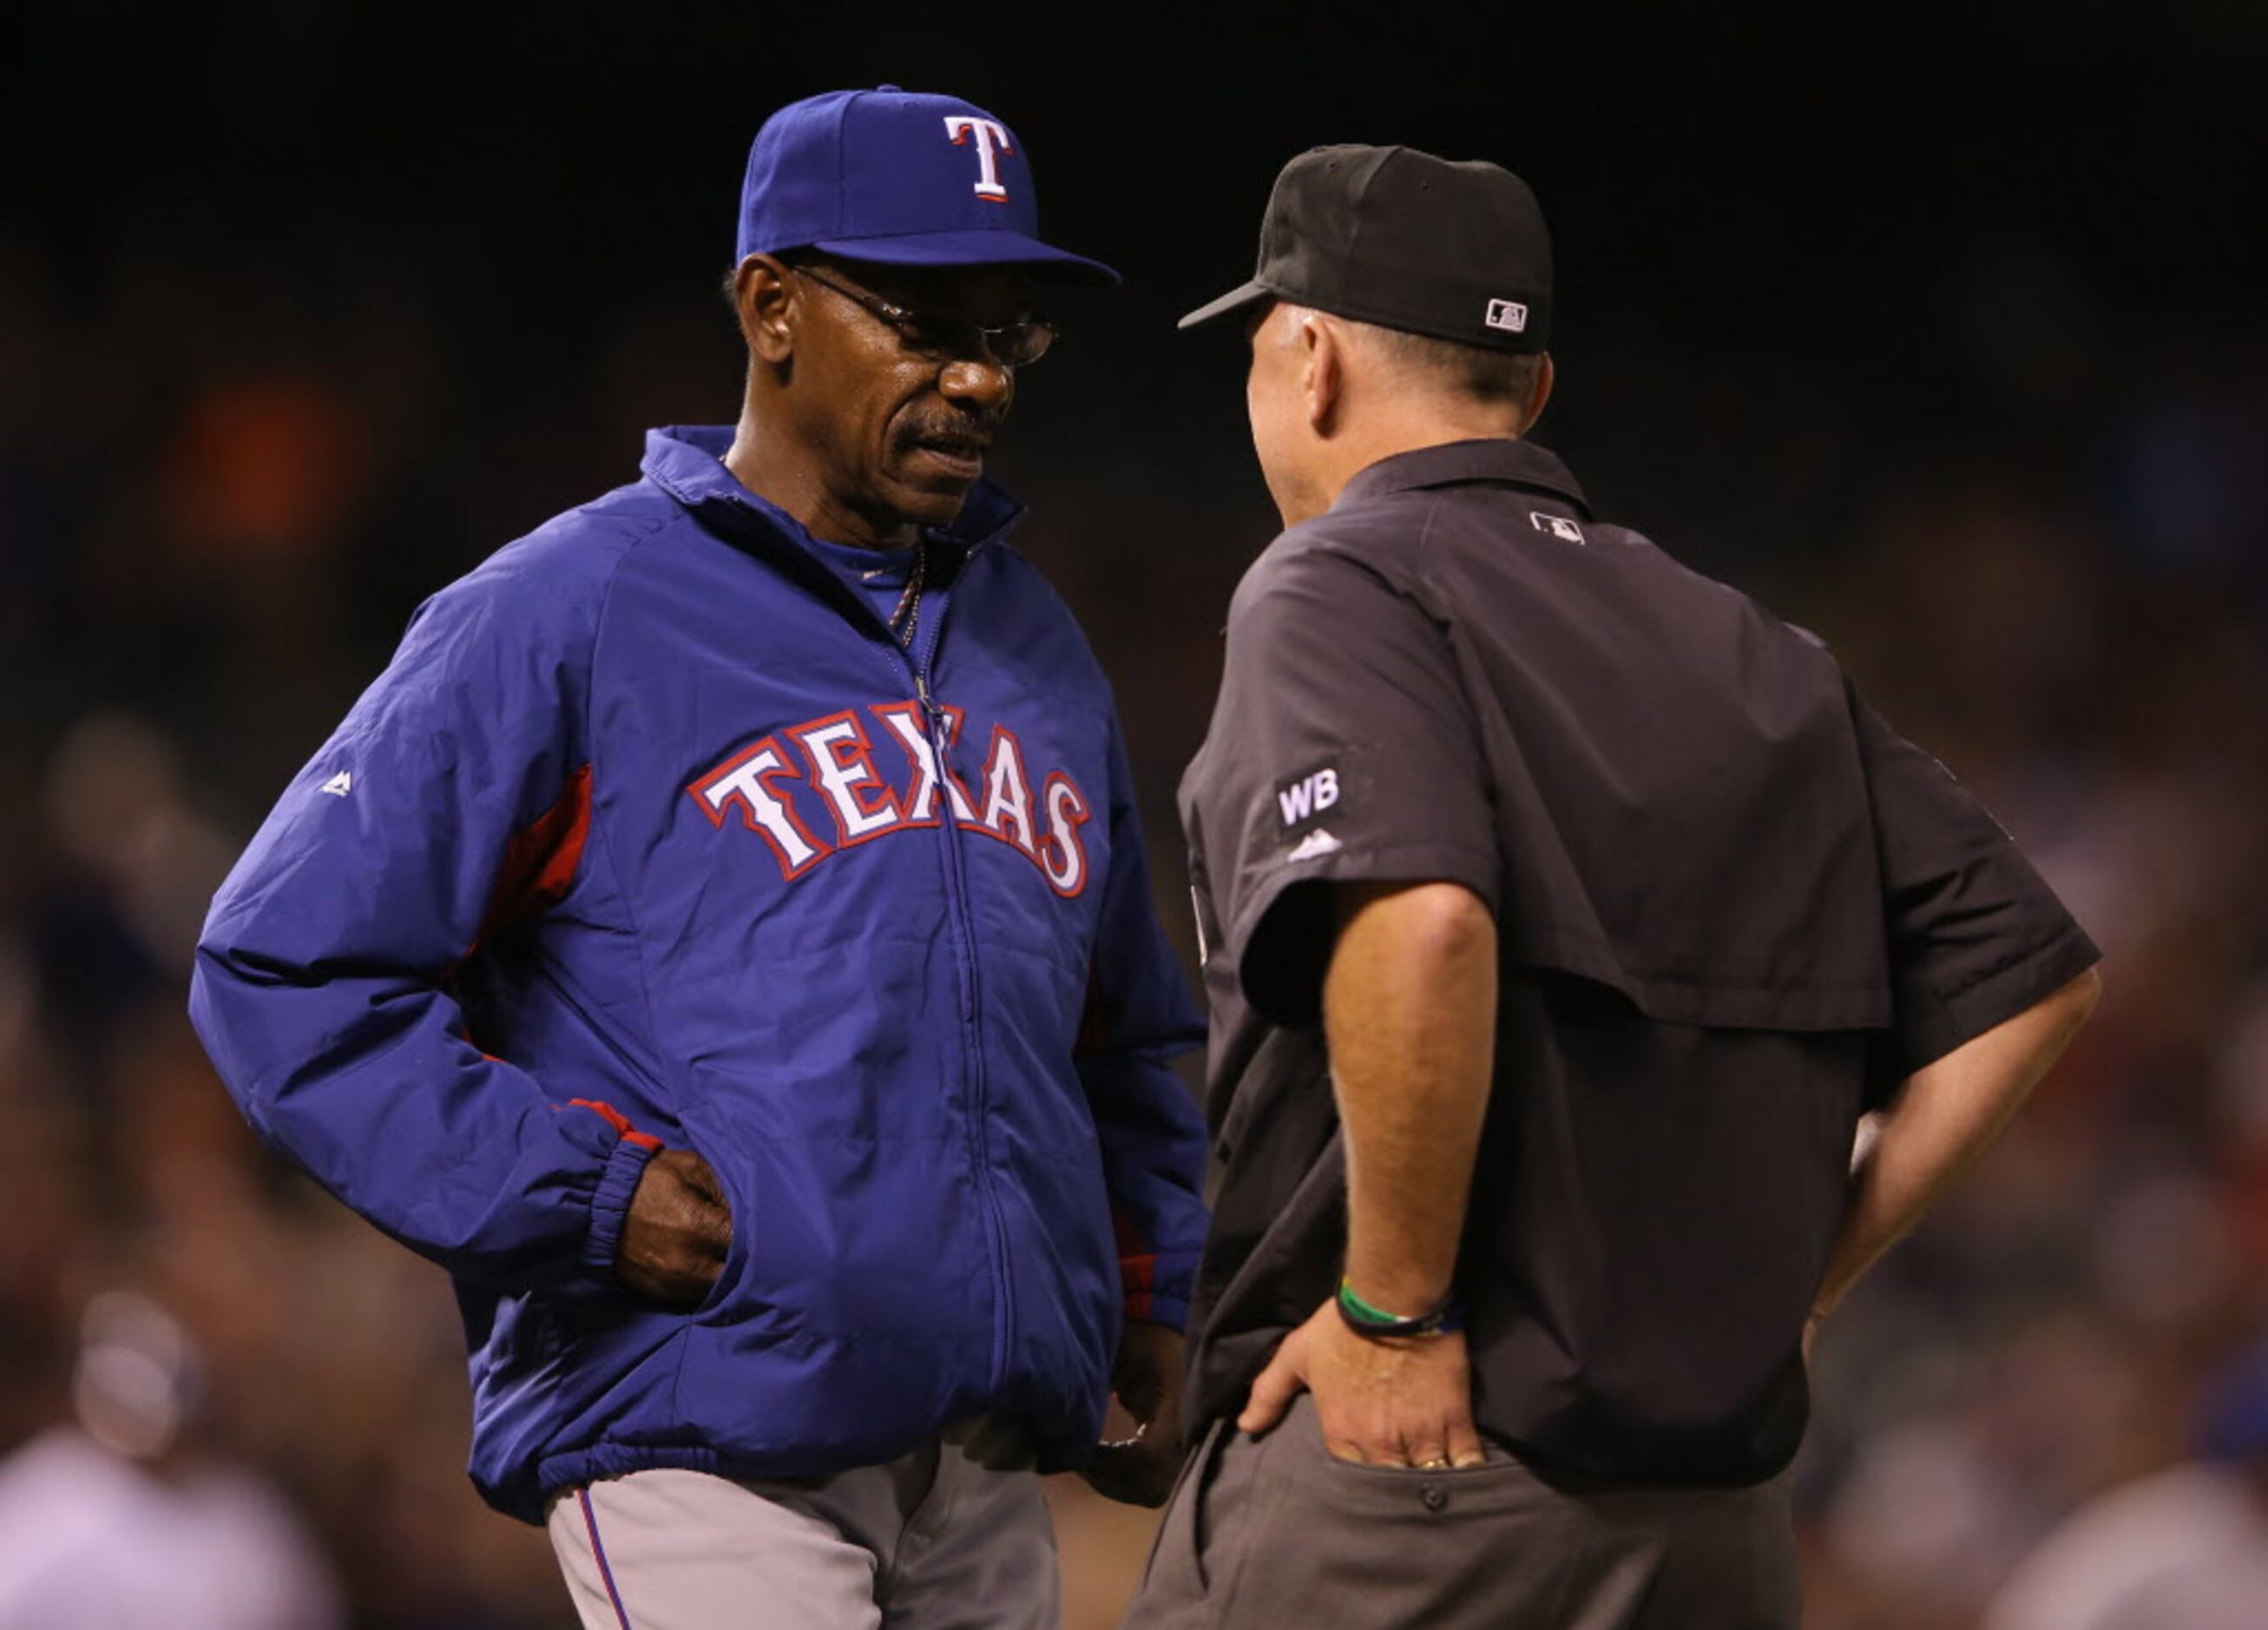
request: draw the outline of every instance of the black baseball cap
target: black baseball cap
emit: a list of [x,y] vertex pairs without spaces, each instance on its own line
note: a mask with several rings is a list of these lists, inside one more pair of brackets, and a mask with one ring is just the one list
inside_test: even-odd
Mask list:
[[1289,161],[1277,179],[1263,220],[1257,267],[1251,281],[1181,319],[1183,330],[1247,311],[1275,298],[1383,327],[1510,352],[1541,352],[1549,343],[1552,259],[1548,231],[1531,188],[1511,172],[1486,161],[1452,162],[1405,146],[1333,145],[1313,149]]

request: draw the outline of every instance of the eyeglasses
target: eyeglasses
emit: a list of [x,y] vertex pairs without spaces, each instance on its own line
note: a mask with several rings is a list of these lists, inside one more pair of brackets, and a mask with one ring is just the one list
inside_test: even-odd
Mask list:
[[1045,354],[1057,336],[1057,329],[1043,321],[1027,318],[1000,325],[983,325],[966,319],[905,308],[827,277],[812,266],[798,264],[790,269],[862,308],[893,329],[908,350],[943,362],[988,356],[1005,369],[1030,365]]

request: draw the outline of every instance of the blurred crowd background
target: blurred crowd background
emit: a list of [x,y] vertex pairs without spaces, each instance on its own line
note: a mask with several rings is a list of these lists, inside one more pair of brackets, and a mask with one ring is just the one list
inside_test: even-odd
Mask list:
[[[418,599],[554,512],[633,476],[644,425],[732,417],[740,359],[718,295],[746,140],[772,106],[824,87],[887,81],[968,95],[1008,120],[1035,155],[1049,235],[1126,269],[1126,291],[1059,308],[1065,341],[1028,376],[995,470],[1033,504],[1023,541],[1086,621],[1118,686],[1146,796],[1164,918],[1189,940],[1172,788],[1204,727],[1229,590],[1273,528],[1244,435],[1235,346],[1172,336],[1171,318],[1245,275],[1270,179],[1292,152],[1324,140],[1391,140],[1508,163],[1535,184],[1559,237],[1558,397],[1536,438],[1571,461],[1600,508],[1828,638],[1878,706],[1985,797],[2105,948],[2106,1002],[2068,1062],[1960,1194],[1877,1274],[1824,1337],[1799,1488],[1810,1617],[1822,1630],[2065,1630],[2268,1624],[2268,321],[2256,261],[2268,11],[2229,0],[1837,8],[1834,37],[1810,10],[1595,6],[1347,14],[1020,19],[998,8],[781,15],[650,10],[600,21],[281,0],[205,8],[40,8],[0,27],[0,1626],[283,1626],[508,1630],[570,1622],[542,1538],[481,1508],[462,1475],[468,1410],[460,1330],[444,1279],[286,1172],[241,1126],[184,1020],[185,975],[205,901],[275,794],[379,666]],[[1073,1630],[1111,1623],[1141,1562],[1150,1517],[1056,1486]]]

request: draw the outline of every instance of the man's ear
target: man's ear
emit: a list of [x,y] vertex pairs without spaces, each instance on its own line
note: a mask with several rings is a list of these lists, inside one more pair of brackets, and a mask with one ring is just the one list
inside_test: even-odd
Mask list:
[[1309,426],[1320,437],[1331,435],[1345,390],[1346,347],[1344,336],[1329,322],[1311,313],[1300,319],[1300,341],[1304,351],[1301,381]]
[[1542,415],[1553,390],[1556,380],[1556,369],[1551,356],[1546,351],[1542,358],[1525,410],[1519,434],[1525,436],[1534,426]]
[[776,365],[786,361],[794,350],[794,320],[799,292],[791,282],[784,263],[768,254],[752,254],[741,262],[735,274],[734,305],[742,335],[753,358]]

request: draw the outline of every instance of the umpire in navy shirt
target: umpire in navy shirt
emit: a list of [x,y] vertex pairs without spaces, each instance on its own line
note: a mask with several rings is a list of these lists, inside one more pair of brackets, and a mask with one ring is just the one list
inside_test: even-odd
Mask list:
[[[1803,1434],[1811,1331],[2006,1121],[2093,1007],[2096,950],[1992,818],[1939,765],[1870,711],[1821,643],[1594,513],[1560,461],[1524,439],[1551,391],[1550,241],[1529,188],[1503,169],[1395,148],[1327,147],[1292,161],[1269,203],[1256,277],[1183,322],[1241,318],[1252,344],[1248,402],[1259,462],[1287,527],[1246,575],[1231,606],[1224,679],[1209,737],[1182,788],[1213,1020],[1208,1106],[1221,1180],[1190,1325],[1195,1442],[1129,1623],[1137,1626],[1794,1626],[1799,1615],[1786,1469]],[[1853,1169],[1856,1127],[1870,1108],[1883,1111],[1869,1157]]]

